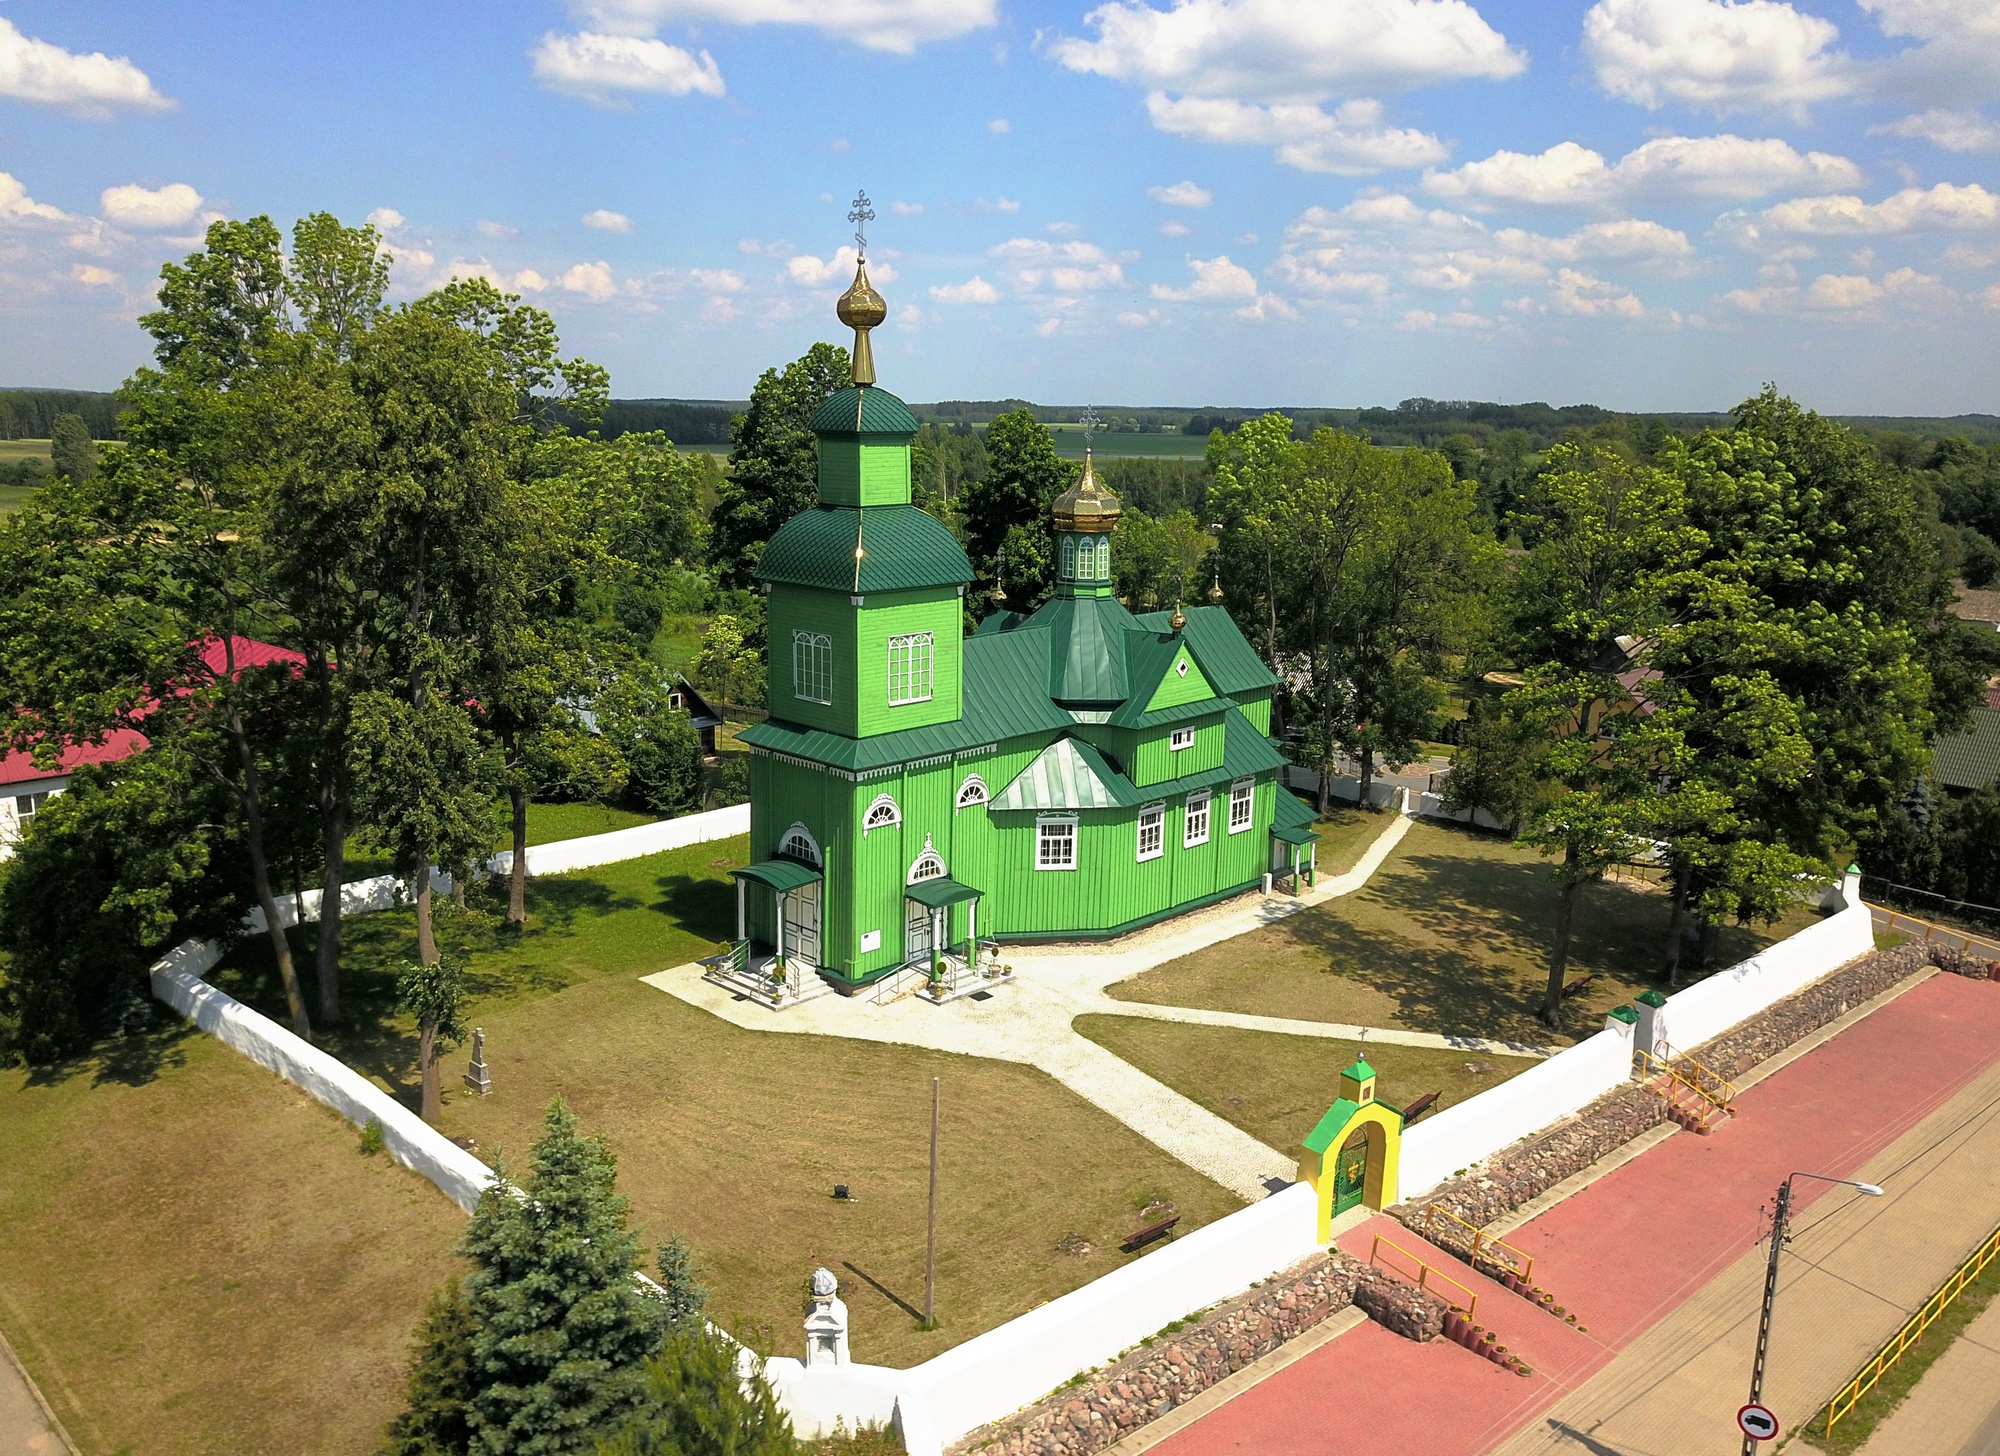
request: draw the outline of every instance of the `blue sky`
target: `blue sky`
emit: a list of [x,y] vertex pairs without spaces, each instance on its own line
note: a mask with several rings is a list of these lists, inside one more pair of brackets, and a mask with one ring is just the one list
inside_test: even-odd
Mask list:
[[578,0],[306,5],[0,0],[0,383],[111,388],[147,354],[137,326],[162,262],[197,245],[204,218],[325,211],[382,226],[400,298],[470,270],[487,273],[555,314],[568,348],[608,365],[617,396],[743,397],[759,370],[840,333],[831,301],[852,274],[846,207],[859,187],[874,199],[870,269],[892,308],[876,346],[883,383],[912,399],[1026,397],[1050,402],[1342,405],[1390,403],[1412,394],[1672,409],[1724,409],[1768,381],[1828,412],[2000,411],[2000,0],[1553,0],[1111,0]]

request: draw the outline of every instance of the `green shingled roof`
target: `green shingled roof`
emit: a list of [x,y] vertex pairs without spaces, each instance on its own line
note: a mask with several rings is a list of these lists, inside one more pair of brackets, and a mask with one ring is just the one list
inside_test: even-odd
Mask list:
[[1311,831],[1316,821],[1314,809],[1282,786],[1277,790],[1273,821],[1274,829],[1293,829]]
[[902,400],[888,391],[872,386],[860,386],[842,390],[833,395],[815,411],[808,427],[816,434],[846,436],[867,435],[914,436],[919,430],[918,422]]
[[962,547],[946,527],[916,506],[904,504],[856,508],[819,505],[795,515],[774,535],[761,556],[756,574],[760,580],[848,593],[857,591],[854,553],[858,541],[863,550],[857,589],[865,593],[967,584],[974,576]]
[[1939,783],[1954,789],[1973,790],[1994,782],[2000,775],[2000,709],[1974,708],[1972,728],[1966,733],[1937,739],[1933,746],[1933,774]]
[[[1239,631],[1222,606],[1201,606],[1183,609],[1187,620],[1183,634],[1207,678],[1217,693],[1231,694],[1275,687],[1278,680]],[[1160,634],[1170,633],[1171,610],[1141,614],[1136,619],[1138,625]]]

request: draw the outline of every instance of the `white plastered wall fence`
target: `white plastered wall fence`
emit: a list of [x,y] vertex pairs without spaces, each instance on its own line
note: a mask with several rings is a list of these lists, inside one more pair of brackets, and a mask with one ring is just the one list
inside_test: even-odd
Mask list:
[[[937,1456],[952,1442],[1041,1398],[1081,1372],[1103,1365],[1167,1325],[1237,1295],[1315,1252],[1316,1198],[1310,1186],[1299,1183],[1155,1250],[1141,1259],[908,1370],[856,1364],[808,1369],[798,1360],[772,1359],[766,1370],[803,1437],[871,1422],[895,1422],[912,1456]],[[200,979],[222,957],[220,946],[189,941],[152,967],[155,994],[239,1051],[298,1085],[358,1124],[380,1120],[386,1149],[469,1209],[493,1173],[357,1073]],[[1402,1139],[1400,1198],[1410,1198],[1579,1109],[1629,1078],[1634,1044],[1650,1027],[1608,1017],[1606,1029],[1511,1079],[1412,1128]],[[1679,1046],[1695,1046],[1873,948],[1872,929],[1855,874],[1828,897],[1829,918],[1669,999],[1655,1018]],[[739,808],[529,850],[531,873],[585,867],[746,832],[748,809]],[[387,877],[349,887],[343,903],[354,910],[395,904],[406,888]],[[317,917],[317,894],[307,896],[307,920]],[[280,906],[289,924],[295,912],[288,896]]]

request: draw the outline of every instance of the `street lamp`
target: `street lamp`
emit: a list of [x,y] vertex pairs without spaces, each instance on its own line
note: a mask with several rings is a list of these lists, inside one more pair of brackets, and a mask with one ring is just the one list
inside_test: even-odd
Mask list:
[[[1764,1295],[1748,1404],[1760,1405],[1765,1371],[1769,1336],[1779,1272],[1779,1260],[1791,1205],[1792,1181],[1800,1177],[1851,1187],[1869,1196],[1882,1197],[1885,1191],[1875,1184],[1806,1172],[1795,1171],[1786,1178],[1778,1191]],[[1742,1446],[1742,1456],[1754,1456],[1759,1441],[1746,1432]]]

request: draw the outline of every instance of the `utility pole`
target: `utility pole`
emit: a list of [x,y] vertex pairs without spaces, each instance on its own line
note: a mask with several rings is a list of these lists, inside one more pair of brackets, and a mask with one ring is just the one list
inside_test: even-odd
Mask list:
[[935,1328],[936,1231],[939,1177],[939,1131],[940,1079],[934,1077],[930,1134],[929,1197],[926,1260],[924,1324],[928,1328]]
[[[1790,1176],[1781,1184],[1777,1197],[1762,1308],[1748,1402],[1761,1405],[1762,1386],[1765,1372],[1769,1337],[1779,1274],[1779,1264],[1790,1208],[1792,1185]],[[1759,1441],[1745,1433],[1743,1439],[1741,1456],[1755,1456]]]

